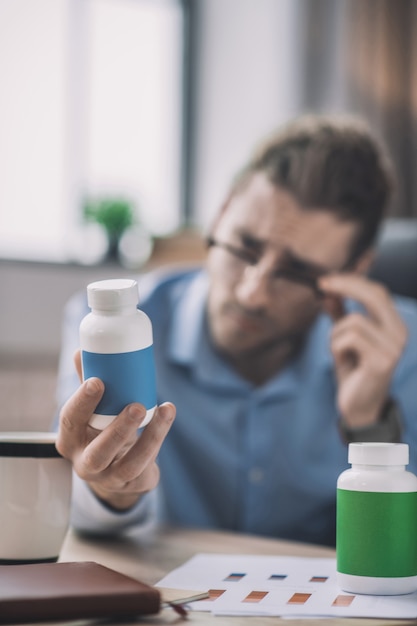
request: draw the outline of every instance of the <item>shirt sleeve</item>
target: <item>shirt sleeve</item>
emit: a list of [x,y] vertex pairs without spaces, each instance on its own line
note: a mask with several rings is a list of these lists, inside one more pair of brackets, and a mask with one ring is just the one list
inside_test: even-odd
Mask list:
[[403,441],[409,444],[410,456],[410,463],[408,469],[417,474],[417,405],[416,401],[417,373],[417,306],[414,301],[398,298],[400,305],[400,312],[406,324],[408,332],[407,343],[398,367],[395,374],[391,391],[393,399],[397,404],[402,416],[403,424]]
[[71,516],[71,526],[78,532],[89,535],[100,536],[118,535],[127,531],[136,530],[144,531],[156,526],[156,511],[157,501],[156,490],[149,492],[140,498],[137,504],[127,511],[119,512],[112,510],[104,505],[95,495],[86,483],[73,472],[73,486]]

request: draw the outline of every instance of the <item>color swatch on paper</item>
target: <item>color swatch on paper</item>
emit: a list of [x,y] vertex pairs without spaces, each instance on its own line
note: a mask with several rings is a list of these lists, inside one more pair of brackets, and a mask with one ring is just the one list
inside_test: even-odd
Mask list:
[[224,592],[225,594],[225,590],[215,589],[209,589],[208,592],[209,596],[207,600],[208,601],[214,601],[218,599]]
[[217,616],[228,615],[269,616],[350,617],[354,618],[417,619],[417,592],[401,596],[375,596],[344,593],[337,584],[335,558],[318,558],[284,557],[269,555],[198,554],[162,579],[158,585],[164,588],[209,590],[209,598],[190,603],[190,609],[196,611],[208,611]]
[[268,591],[252,591],[241,601],[244,602],[250,602],[257,603],[268,595]]
[[296,604],[300,605],[304,604],[308,601],[312,594],[310,593],[303,593],[297,592],[292,595],[288,601],[288,604]]
[[247,575],[244,573],[231,573],[223,580],[228,581],[237,582],[239,581]]
[[355,599],[355,595],[338,595],[335,599],[332,604],[332,606],[346,607],[350,606],[354,599]]

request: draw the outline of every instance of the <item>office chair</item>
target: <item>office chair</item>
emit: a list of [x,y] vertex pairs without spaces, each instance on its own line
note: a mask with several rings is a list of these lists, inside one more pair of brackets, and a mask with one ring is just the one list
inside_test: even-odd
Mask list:
[[378,239],[375,260],[369,272],[369,276],[387,286],[393,294],[408,296],[417,300],[417,218],[387,218],[384,222]]

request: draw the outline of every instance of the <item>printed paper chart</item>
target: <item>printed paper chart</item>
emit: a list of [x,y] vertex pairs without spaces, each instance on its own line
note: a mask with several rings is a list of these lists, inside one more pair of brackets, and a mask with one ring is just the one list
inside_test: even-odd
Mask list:
[[336,563],[334,559],[241,555],[206,554],[197,554],[183,565],[170,573],[160,581],[157,586],[179,589],[190,588],[209,591],[209,599],[194,602],[189,605],[192,610],[201,611],[210,611],[219,615],[263,615],[284,616],[288,615],[393,618],[413,619],[417,617],[417,593],[398,596],[372,596],[346,593],[339,588],[336,581]]

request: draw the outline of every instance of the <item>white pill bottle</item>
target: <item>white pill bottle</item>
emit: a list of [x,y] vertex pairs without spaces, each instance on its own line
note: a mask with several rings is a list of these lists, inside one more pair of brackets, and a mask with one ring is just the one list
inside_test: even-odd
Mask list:
[[91,312],[85,316],[80,325],[80,342],[82,361],[83,380],[93,377],[101,378],[105,386],[105,392],[90,421],[93,427],[101,430],[111,423],[127,404],[138,402],[144,405],[147,410],[146,417],[141,426],[145,426],[151,420],[156,407],[156,381],[154,361],[152,325],[147,315],[137,308],[139,297],[137,281],[129,279],[115,279],[95,282],[87,285],[87,298]]
[[347,592],[362,594],[391,595],[411,593],[417,590],[417,477],[406,469],[409,459],[409,449],[407,444],[374,443],[351,443],[348,452],[348,460],[352,467],[341,474],[337,482],[337,516],[336,533],[337,579],[339,586]]

